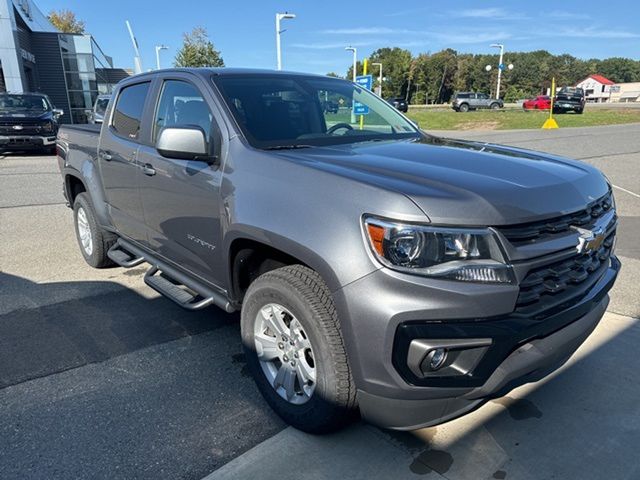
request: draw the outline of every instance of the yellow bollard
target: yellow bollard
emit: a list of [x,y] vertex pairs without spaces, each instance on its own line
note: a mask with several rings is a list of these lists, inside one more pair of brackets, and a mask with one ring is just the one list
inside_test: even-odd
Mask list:
[[558,129],[559,127],[556,121],[553,117],[553,110],[555,94],[555,77],[553,77],[552,80],[551,93],[550,91],[551,103],[549,113],[549,118],[543,123],[542,129]]
[[[367,75],[368,64],[368,60],[366,57],[363,61],[363,75]],[[364,115],[360,115],[359,124],[359,129],[362,130],[363,130],[364,124]]]

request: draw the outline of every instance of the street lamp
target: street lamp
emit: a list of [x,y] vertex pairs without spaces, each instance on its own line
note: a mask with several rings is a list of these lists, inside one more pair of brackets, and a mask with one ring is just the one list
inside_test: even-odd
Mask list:
[[[499,48],[500,50],[499,58],[498,73],[496,91],[496,98],[499,99],[500,97],[501,75],[502,71],[504,68],[503,60],[504,50],[504,44],[491,44],[490,47],[495,48]],[[514,69],[513,64],[509,64],[507,69],[511,70]],[[491,66],[487,64],[486,70],[489,71],[491,70]]]
[[349,47],[345,47],[345,50],[350,51],[352,51],[353,55],[353,71],[352,78],[353,82],[355,82],[357,73],[356,74],[357,62],[357,48],[350,46]]
[[277,70],[282,70],[281,45],[280,35],[286,30],[281,30],[280,25],[280,20],[291,19],[295,19],[297,15],[290,13],[287,12],[283,13],[277,13],[275,17],[276,21],[275,20],[276,30],[276,38],[277,60]]
[[163,45],[157,45],[155,46],[156,60],[156,66],[157,70],[161,70],[160,59],[160,51],[163,50],[167,50],[168,48],[167,46]]
[[378,79],[379,81],[378,92],[377,92],[380,97],[382,97],[382,83],[383,79],[382,72],[382,67],[383,69],[382,63],[375,63],[375,62],[371,64],[374,66],[379,66],[380,68],[379,76]]

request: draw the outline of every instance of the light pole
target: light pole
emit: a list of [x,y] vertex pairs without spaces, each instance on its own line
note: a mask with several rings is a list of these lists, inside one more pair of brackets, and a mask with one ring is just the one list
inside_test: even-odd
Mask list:
[[375,62],[371,64],[374,66],[379,66],[380,68],[379,76],[378,79],[379,81],[378,92],[377,92],[380,97],[382,97],[382,83],[383,79],[382,70],[382,63],[375,63]]
[[283,13],[276,13],[275,19],[276,33],[276,39],[277,61],[277,71],[282,69],[281,44],[280,35],[285,31],[280,29],[280,21],[286,19],[295,19],[297,15],[290,13],[287,12]]
[[163,45],[157,45],[155,46],[156,60],[156,66],[157,70],[161,70],[160,59],[160,51],[163,50],[167,50],[168,48],[167,46]]
[[495,48],[499,48],[500,50],[498,70],[497,84],[496,91],[496,98],[500,100],[501,71],[502,72],[503,67],[503,63],[504,45],[502,44],[491,44],[490,47]]
[[350,51],[352,51],[353,55],[353,68],[352,81],[355,82],[357,73],[356,74],[357,62],[357,48],[350,46],[349,47],[345,47],[345,50]]

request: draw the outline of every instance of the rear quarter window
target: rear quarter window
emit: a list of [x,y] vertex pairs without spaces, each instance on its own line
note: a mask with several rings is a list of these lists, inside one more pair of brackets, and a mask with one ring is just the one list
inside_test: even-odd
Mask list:
[[112,125],[113,130],[120,136],[133,140],[137,140],[139,135],[141,121],[145,103],[150,84],[150,82],[145,82],[125,87],[121,90],[116,103],[113,116]]

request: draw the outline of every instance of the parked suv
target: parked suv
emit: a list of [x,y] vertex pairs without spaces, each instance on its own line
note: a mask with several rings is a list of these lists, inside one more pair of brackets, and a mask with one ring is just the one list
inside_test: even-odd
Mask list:
[[[215,305],[227,312],[240,311],[240,332],[249,370],[269,405],[290,424],[309,432],[325,432],[342,427],[359,412],[368,421],[387,428],[412,429],[447,421],[518,385],[539,379],[565,362],[599,323],[620,265],[613,252],[617,220],[611,187],[604,176],[590,164],[518,148],[434,137],[423,132],[384,100],[351,82],[324,76],[244,69],[177,69],[154,71],[123,80],[116,89],[101,126],[63,126],[59,133],[59,165],[81,252],[89,265],[131,267],[147,263],[146,284],[190,311]],[[329,97],[344,105],[360,104],[369,111],[352,122],[322,111],[321,101]]]
[[503,101],[499,99],[492,98],[487,94],[483,93],[465,92],[456,92],[452,99],[452,108],[458,112],[466,112],[470,110],[483,109],[489,108],[493,110],[498,110],[504,106]]
[[0,93],[0,151],[7,150],[42,150],[51,153],[55,152],[56,135],[58,130],[59,118],[63,115],[63,111],[54,108],[46,95],[37,93],[14,94],[10,93]]
[[88,123],[93,124],[101,124],[103,121],[107,106],[111,97],[110,93],[97,96],[93,109],[87,111]]
[[403,97],[394,97],[387,99],[387,101],[390,105],[392,105],[398,110],[404,113],[408,113],[408,104],[405,98]]

